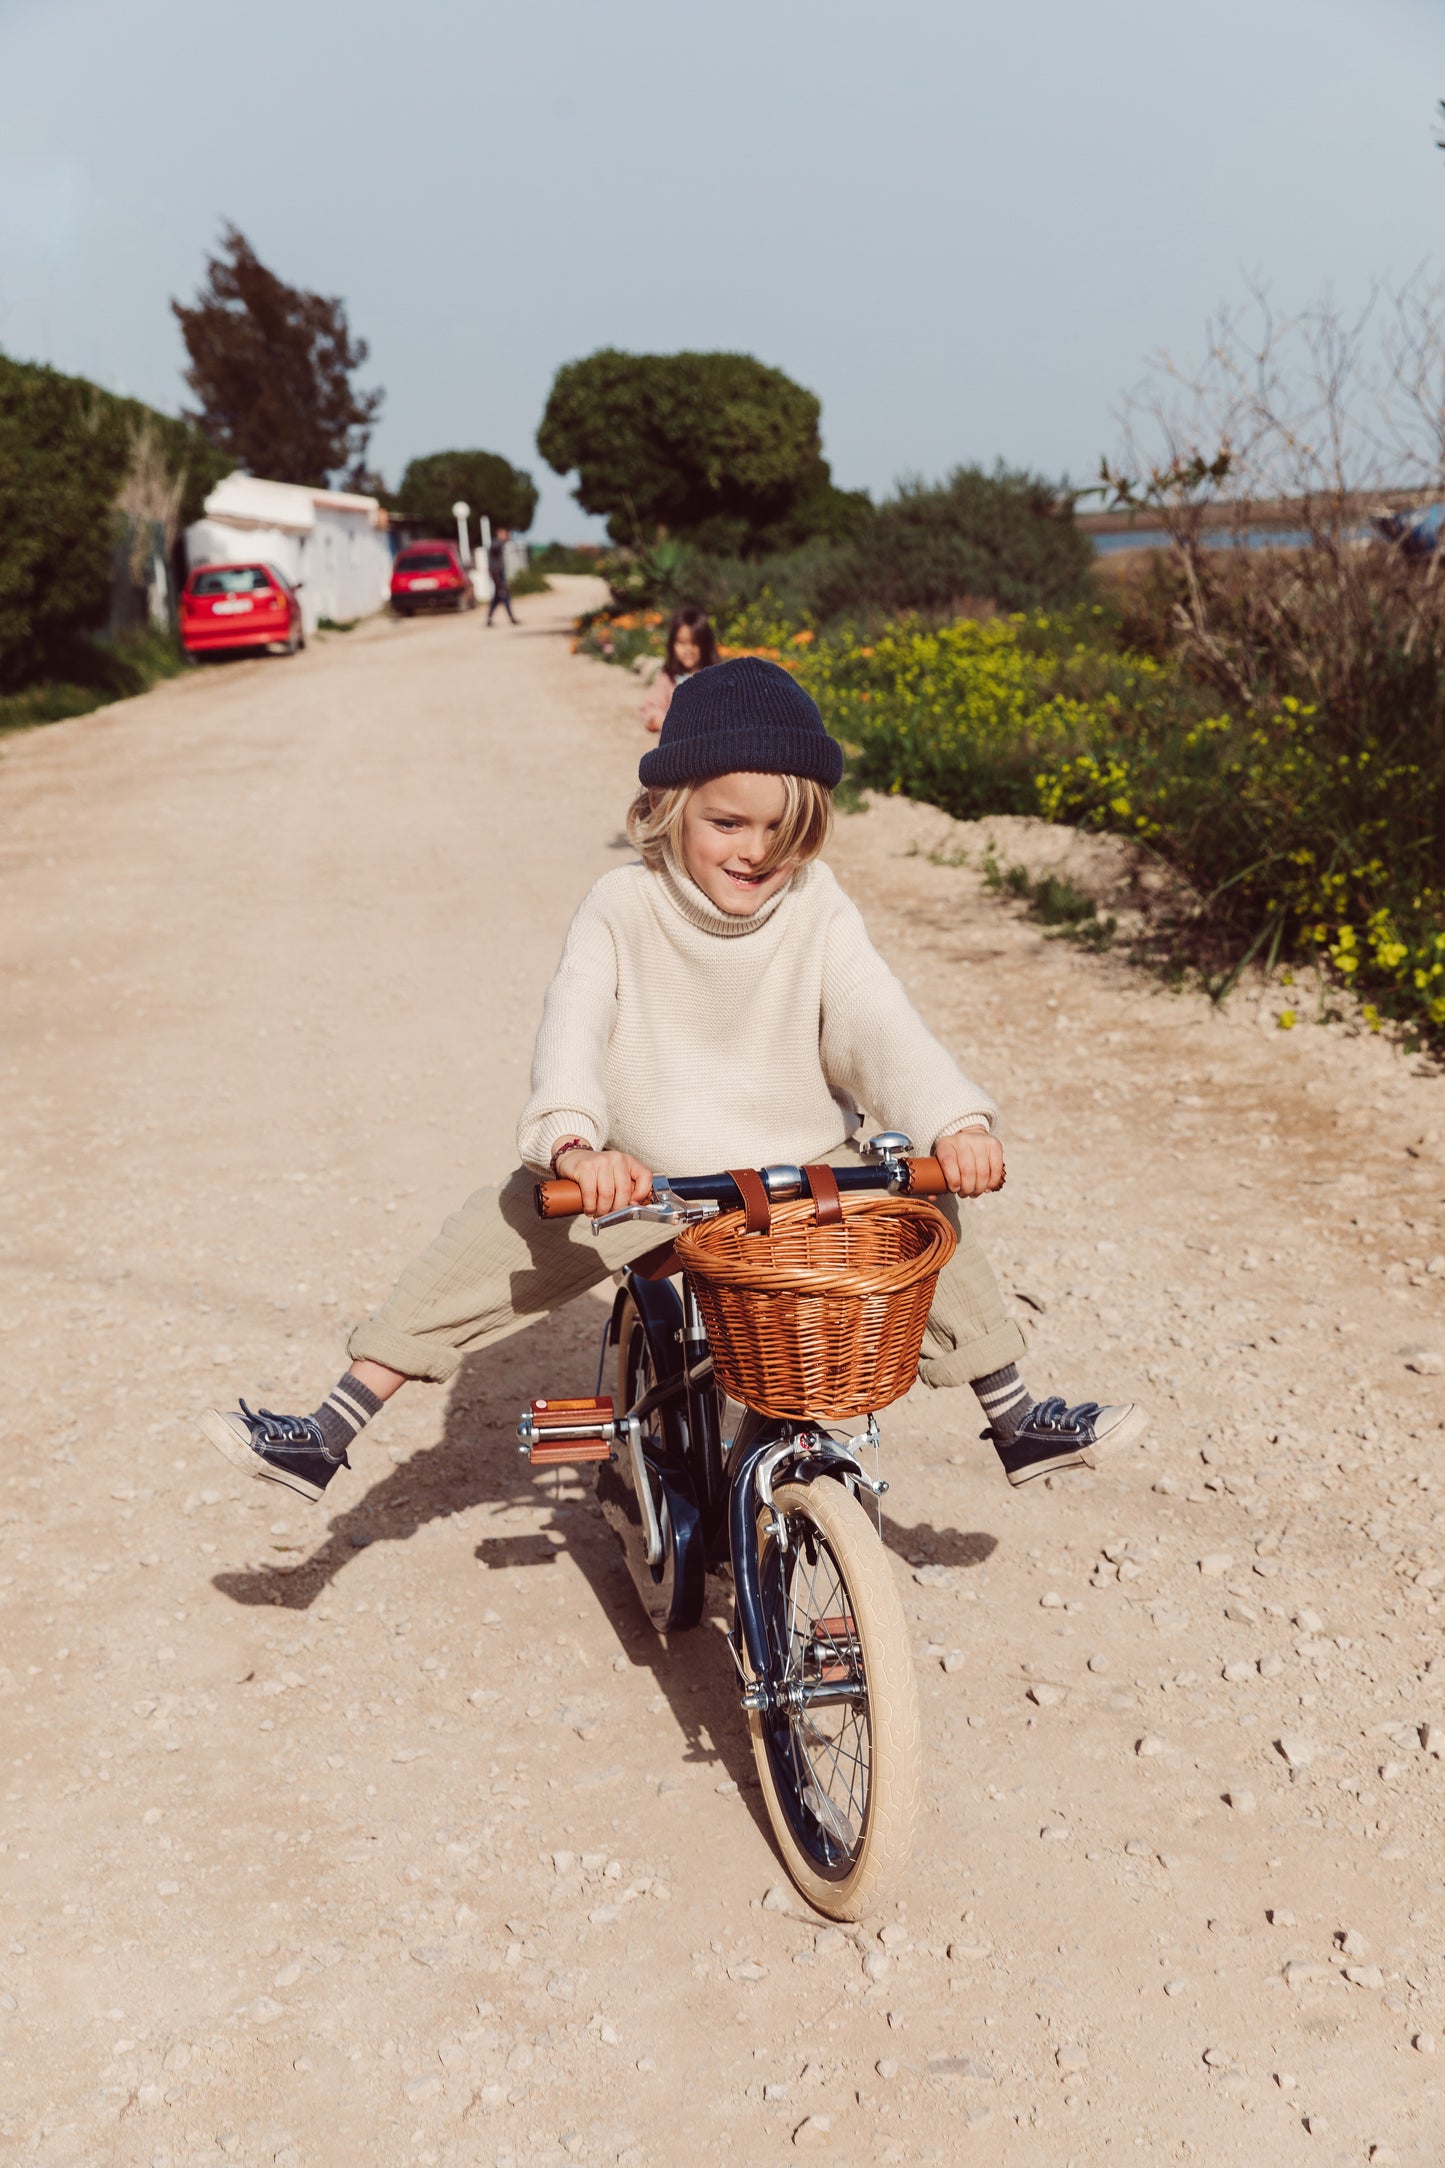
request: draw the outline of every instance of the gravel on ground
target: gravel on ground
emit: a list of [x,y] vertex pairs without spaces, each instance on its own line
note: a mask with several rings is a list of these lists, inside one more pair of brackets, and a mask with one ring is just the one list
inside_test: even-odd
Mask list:
[[194,1410],[239,1390],[281,1408],[310,1407],[339,1373],[345,1332],[467,1188],[507,1171],[541,995],[577,898],[627,848],[619,830],[642,740],[634,680],[571,654],[567,625],[588,587],[563,581],[488,633],[479,619],[369,623],[295,657],[208,668],[94,715],[10,740],[0,757],[4,1406],[0,1406],[0,2158],[45,2164],[481,2164],[844,2161],[1440,2161],[1436,2040],[1445,2031],[1444,1656],[1445,1085],[1405,1052],[1334,1028],[1279,1030],[1270,989],[1243,990],[1222,1010],[1049,935],[984,886],[983,834],[896,800],[841,821],[829,857],[927,1017],[1005,1106],[1010,1182],[978,1222],[1029,1341],[1034,1390],[1150,1401],[1151,1435],[1119,1465],[1009,1491],[967,1395],[916,1392],[886,1415],[887,1541],[911,1619],[924,1702],[927,1803],[907,1881],[885,1917],[842,1931],[806,1914],[770,1849],[715,1599],[703,1629],[663,1647],[645,1623],[586,1483],[518,1461],[515,1414],[537,1392],[591,1390],[601,1297],[468,1361],[450,1389],[403,1392],[321,1508],[242,1479],[197,1438]]

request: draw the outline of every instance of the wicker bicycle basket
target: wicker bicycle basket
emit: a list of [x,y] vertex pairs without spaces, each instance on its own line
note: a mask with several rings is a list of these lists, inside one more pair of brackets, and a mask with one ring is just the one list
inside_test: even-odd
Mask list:
[[718,1380],[730,1397],[773,1418],[852,1417],[880,1410],[907,1392],[916,1377],[922,1339],[939,1272],[956,1248],[956,1236],[942,1215],[927,1203],[895,1197],[846,1197],[830,1224],[820,1224],[811,1197],[773,1207],[768,1227],[750,1233],[745,1212],[728,1212],[680,1233],[675,1247],[694,1285],[708,1334]]

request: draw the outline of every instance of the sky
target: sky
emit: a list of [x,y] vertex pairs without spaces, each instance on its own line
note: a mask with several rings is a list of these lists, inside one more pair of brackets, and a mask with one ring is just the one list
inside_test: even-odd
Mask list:
[[748,350],[816,391],[836,481],[884,495],[900,477],[997,459],[1081,482],[1118,443],[1120,402],[1156,352],[1196,353],[1208,315],[1261,279],[1284,310],[1445,264],[1445,155],[1434,146],[1445,89],[1445,7],[1440,0],[983,0],[608,0],[507,1],[294,0],[281,10],[126,0],[0,0],[0,346],[177,411],[184,354],[168,301],[191,298],[228,218],[287,281],[343,298],[387,399],[370,457],[394,485],[411,456],[480,445],[531,469],[543,493],[533,538],[585,539],[600,532],[536,455],[534,435],[555,369],[597,348]]

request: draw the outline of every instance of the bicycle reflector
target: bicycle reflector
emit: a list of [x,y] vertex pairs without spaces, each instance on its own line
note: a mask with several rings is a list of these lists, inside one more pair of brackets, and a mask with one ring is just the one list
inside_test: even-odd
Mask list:
[[559,1465],[612,1460],[616,1428],[611,1397],[536,1399],[522,1415],[518,1427],[519,1450],[535,1466]]

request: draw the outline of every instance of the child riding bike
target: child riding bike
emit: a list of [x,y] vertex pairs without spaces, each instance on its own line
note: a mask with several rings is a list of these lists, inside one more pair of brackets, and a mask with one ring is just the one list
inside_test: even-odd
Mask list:
[[[641,861],[604,874],[580,904],[547,994],[517,1139],[522,1166],[501,1186],[477,1190],[406,1270],[381,1308],[350,1335],[350,1369],[309,1416],[210,1408],[201,1419],[205,1436],[237,1467],[319,1501],[365,1425],[407,1380],[448,1381],[465,1355],[521,1330],[656,1246],[656,1229],[634,1221],[592,1234],[586,1219],[541,1221],[533,1209],[533,1182],[541,1172],[577,1182],[588,1216],[646,1201],[655,1174],[852,1160],[863,1109],[937,1158],[957,1199],[985,1195],[1005,1181],[995,1105],[930,1034],[869,940],[860,914],[820,858],[845,760],[813,701],[780,666],[740,657],[679,682],[656,745],[643,756],[627,829]],[[1034,1400],[1018,1374],[1023,1343],[965,1215],[951,1196],[944,1204],[959,1243],[938,1281],[918,1374],[931,1387],[971,1385],[1010,1483],[1083,1463],[1140,1437],[1146,1422],[1138,1405]]]

